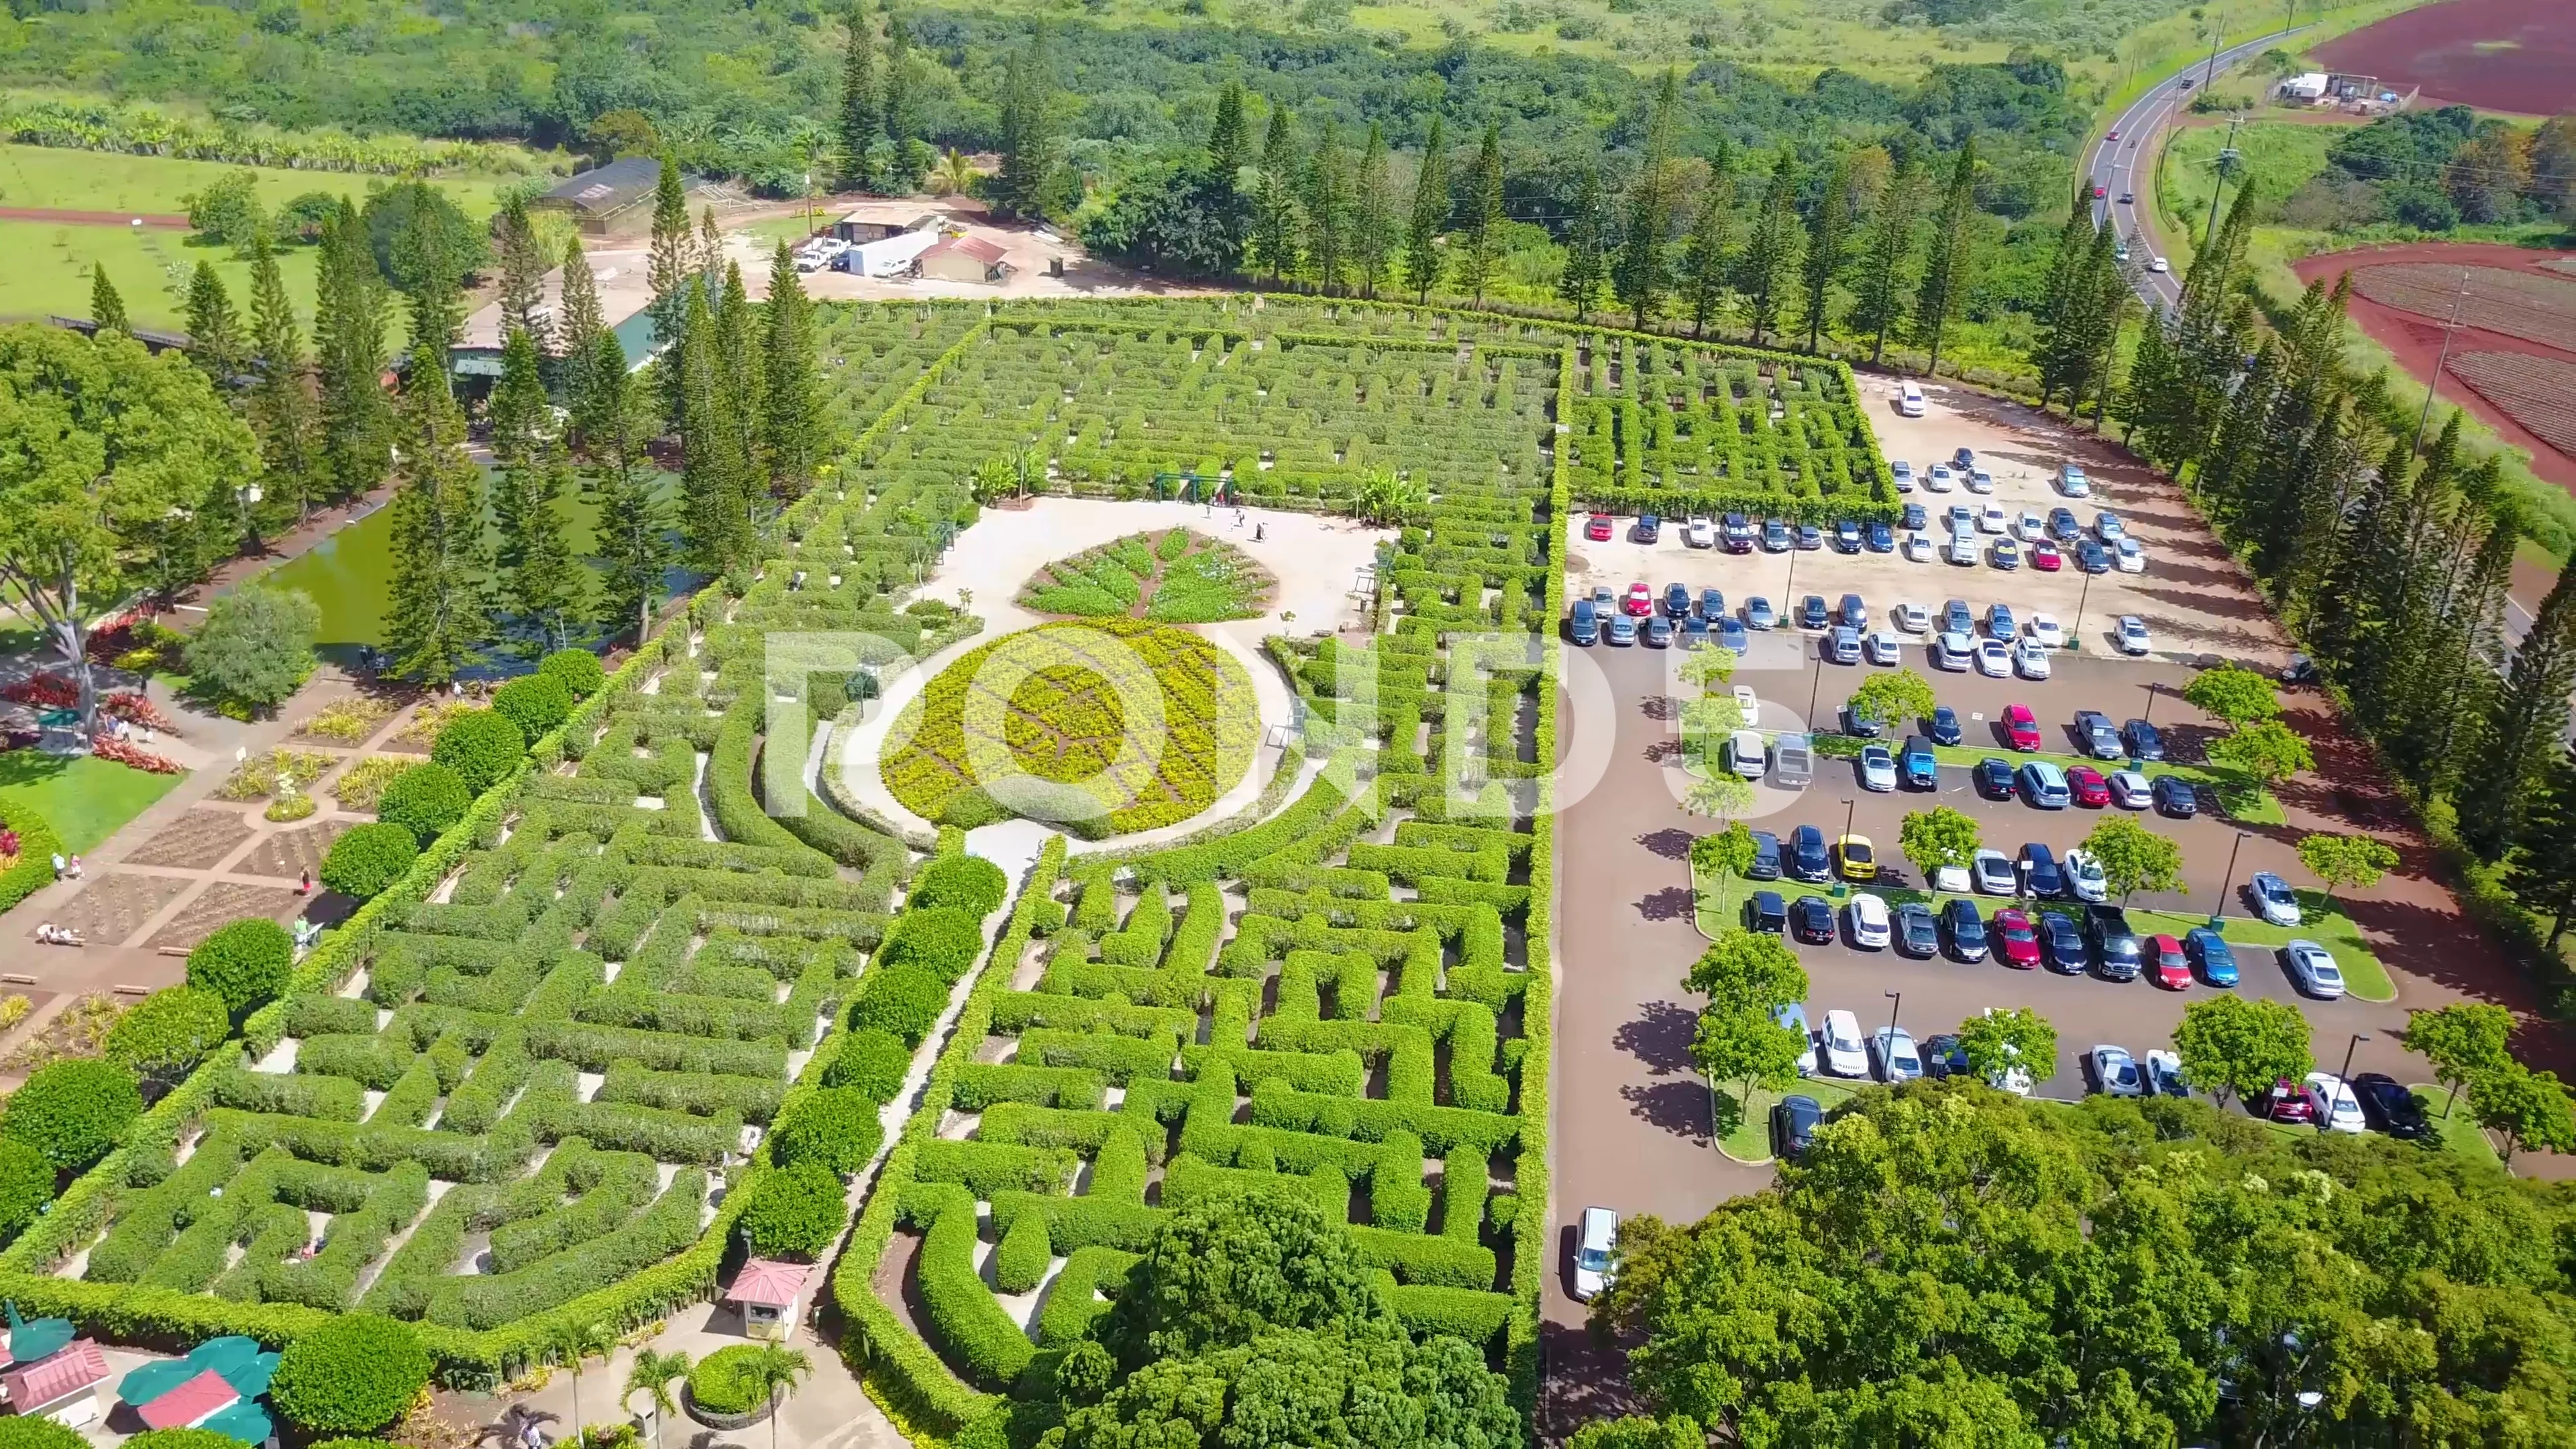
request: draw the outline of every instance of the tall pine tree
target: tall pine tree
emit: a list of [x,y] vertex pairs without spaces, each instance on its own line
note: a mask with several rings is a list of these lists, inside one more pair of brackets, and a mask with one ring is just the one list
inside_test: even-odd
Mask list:
[[1709,162],[1710,174],[1698,206],[1682,268],[1682,279],[1696,337],[1705,336],[1710,319],[1725,312],[1734,268],[1733,222],[1736,203],[1732,147],[1722,135]]
[[389,463],[392,410],[381,383],[386,352],[387,294],[374,262],[365,227],[353,203],[345,197],[324,226],[318,262],[316,336],[323,470],[330,494],[343,499],[365,496],[384,481]]
[[743,455],[738,419],[726,386],[726,370],[715,309],[709,305],[703,285],[692,283],[687,290],[678,344],[663,360],[673,370],[680,398],[678,426],[683,451],[681,524],[689,566],[707,574],[721,574],[748,561],[754,544],[749,524],[748,461]]
[[2522,820],[2508,883],[2523,907],[2552,920],[2545,947],[2553,956],[2576,913],[2576,746],[2557,752]]
[[1949,325],[1962,309],[1973,278],[1974,220],[1974,139],[1964,140],[1953,161],[1950,178],[1933,221],[1932,233],[1923,272],[1916,291],[1912,320],[1915,340],[1929,349],[1927,373],[1937,373],[1940,353]]
[[1899,155],[1860,241],[1861,267],[1851,319],[1853,327],[1871,337],[1873,366],[1882,362],[1887,338],[1903,317],[1916,243],[1916,218],[1919,205],[1919,175],[1910,150]]
[[1352,179],[1350,225],[1352,265],[1360,281],[1363,295],[1374,299],[1397,243],[1387,167],[1387,147],[1382,125],[1372,121]]
[[741,487],[747,500],[766,493],[766,462],[761,456],[765,414],[764,339],[738,265],[727,262],[715,317],[720,381],[743,469]]
[[990,186],[992,199],[1008,216],[1029,217],[1040,216],[1058,158],[1048,114],[1052,98],[1041,31],[1011,55],[1003,76],[1000,117],[1000,164]]
[[1757,347],[1779,323],[1782,304],[1798,272],[1802,237],[1795,205],[1800,185],[1794,153],[1784,149],[1776,160],[1752,228],[1740,258],[1738,284]]
[[[1237,185],[1239,171],[1251,162],[1250,139],[1243,87],[1238,80],[1229,79],[1221,90],[1210,134],[1209,157],[1211,175],[1226,187]],[[1439,122],[1434,117],[1435,134]]]
[[1809,219],[1809,233],[1801,280],[1801,313],[1809,352],[1817,352],[1831,304],[1832,289],[1841,274],[1849,244],[1851,193],[1855,183],[1851,153],[1847,151],[1836,158]]
[[681,174],[674,158],[666,151],[661,155],[650,232],[646,277],[652,298],[648,305],[657,345],[664,345],[677,336],[687,302],[685,287],[697,269]]
[[93,263],[92,268],[90,310],[92,319],[99,331],[130,332],[131,328],[121,296],[106,273],[103,264]]
[[1399,264],[1403,284],[1416,293],[1417,303],[1427,302],[1428,290],[1439,280],[1443,262],[1436,241],[1448,218],[1451,206],[1443,121],[1436,114],[1431,122],[1422,155]]
[[1497,231],[1504,219],[1505,178],[1498,126],[1489,122],[1480,141],[1479,150],[1468,177],[1465,225],[1461,228],[1453,249],[1457,254],[1456,290],[1469,294],[1475,306],[1481,307],[1499,257],[1502,242]]
[[384,628],[394,673],[433,686],[446,683],[474,659],[489,625],[485,596],[492,563],[484,551],[485,529],[482,473],[463,451],[464,425],[449,389],[442,348],[424,338],[412,351],[397,427],[402,442],[392,514],[392,568]]
[[2576,559],[2571,559],[2542,603],[2512,662],[2510,674],[2486,721],[2482,745],[2470,765],[2458,799],[2459,831],[2465,843],[2483,859],[2495,861],[2516,838],[2534,787],[2567,732],[2570,691],[2576,691]]
[[782,498],[799,496],[812,484],[827,434],[820,382],[815,370],[811,303],[804,293],[786,240],[780,239],[772,259],[767,300],[763,308],[763,397],[762,450],[771,491]]
[[1577,323],[1588,323],[1591,312],[1598,306],[1609,263],[1609,223],[1597,164],[1586,164],[1579,180],[1573,210],[1564,239],[1564,262],[1557,285],[1557,296],[1575,309]]
[[1676,72],[1667,68],[1650,109],[1639,170],[1631,185],[1624,239],[1614,272],[1614,290],[1621,303],[1630,309],[1632,326],[1643,331],[1649,317],[1659,309],[1669,279],[1667,249],[1671,218],[1671,172],[1678,97]]
[[848,17],[837,126],[837,176],[843,189],[858,190],[866,186],[869,155],[881,132],[882,124],[875,66],[873,23],[864,4],[852,7]]
[[503,208],[496,223],[501,279],[499,304],[504,334],[513,329],[526,331],[542,354],[555,346],[546,317],[541,315],[545,304],[545,275],[551,267],[529,214],[524,197],[513,195]]
[[[591,434],[601,418],[601,382],[596,373],[599,338],[610,336],[598,296],[596,282],[578,235],[568,241],[562,268],[561,309],[555,336],[564,358],[562,380],[570,421],[571,437],[575,445],[587,451]],[[625,368],[621,350],[619,368]]]
[[881,92],[881,123],[888,144],[882,155],[884,163],[876,180],[881,189],[891,193],[909,193],[919,184],[926,147],[919,139],[920,128],[907,33],[899,15],[887,9],[886,49]]
[[266,490],[282,506],[292,506],[299,522],[305,518],[320,487],[317,422],[307,376],[308,362],[296,314],[269,240],[261,234],[252,246],[251,345],[259,363],[247,403],[247,418],[260,443]]
[[1306,252],[1321,291],[1328,295],[1341,291],[1348,255],[1351,203],[1348,158],[1335,123],[1327,118],[1310,155],[1304,178],[1304,213],[1307,226]]
[[1267,271],[1274,284],[1297,266],[1299,221],[1296,203],[1296,177],[1300,169],[1287,108],[1273,106],[1255,186],[1249,259],[1256,268]]
[[672,560],[667,512],[649,457],[645,454],[649,404],[638,395],[615,337],[602,333],[594,342],[593,374],[601,379],[602,406],[585,465],[586,482],[599,510],[589,562],[598,577],[599,618],[613,635],[632,625],[639,644],[646,636]]
[[192,340],[188,356],[223,388],[241,371],[249,349],[239,314],[223,281],[210,262],[200,258],[192,274],[185,309],[186,326]]

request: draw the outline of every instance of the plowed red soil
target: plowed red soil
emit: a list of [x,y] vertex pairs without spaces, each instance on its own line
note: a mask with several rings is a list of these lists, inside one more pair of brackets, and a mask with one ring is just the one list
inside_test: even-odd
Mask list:
[[2312,52],[2320,66],[2338,73],[2376,75],[2386,88],[2402,92],[2421,86],[2421,104],[2467,104],[2490,110],[2549,116],[2576,107],[2576,7],[2565,0],[2452,0],[2412,10],[2325,43]]
[[127,213],[49,208],[0,207],[0,220],[51,222],[73,225],[127,226],[139,219],[146,229],[190,229],[189,219],[183,215]]
[[[2563,286],[2570,274],[2554,265],[2576,258],[2576,253],[2540,251],[2496,244],[2434,244],[2366,248],[2311,256],[2292,265],[2303,284],[2375,267],[2436,265],[2449,269],[2501,270]],[[2384,305],[2356,292],[2350,299],[2350,316],[2370,336],[2388,349],[2418,381],[2431,378],[2442,354],[2448,302],[2423,303],[2431,315]],[[2436,390],[2443,403],[2464,407],[2514,445],[2531,452],[2533,473],[2576,493],[2576,458],[2447,369]],[[2465,354],[2519,354],[2576,364],[2576,351],[2468,324],[2452,329],[2449,352],[2454,361]],[[2566,419],[2533,419],[2551,433],[2566,436]],[[2473,271],[2470,284],[2474,302],[2479,280]],[[2464,318],[2478,315],[2463,308]]]

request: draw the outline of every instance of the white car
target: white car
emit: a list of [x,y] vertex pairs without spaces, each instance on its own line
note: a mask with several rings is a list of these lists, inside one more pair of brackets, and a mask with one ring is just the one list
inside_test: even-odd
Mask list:
[[2099,862],[2089,851],[2074,849],[2067,852],[2063,866],[2070,893],[2080,902],[2101,903],[2107,901],[2107,876]]
[[2147,628],[2140,616],[2124,615],[2118,618],[2114,631],[2120,652],[2130,656],[2143,656],[2151,652],[2152,642]]
[[2144,1095],[2145,1086],[2135,1062],[2125,1048],[2108,1044],[2100,1044],[2091,1049],[2088,1058],[2098,1089],[2105,1094],[2117,1097],[2138,1097]]
[[2011,650],[2015,672],[2025,680],[2040,681],[2047,680],[2051,674],[2050,654],[2046,646],[2035,639],[2025,636],[2016,641]]
[[1948,464],[1935,462],[1926,472],[1923,479],[1923,487],[1928,493],[1947,493],[1953,491],[1957,484],[1956,476]]
[[1969,867],[1977,894],[2016,895],[2019,889],[2019,875],[2012,859],[2001,852],[1990,848],[1982,848],[1975,852]]
[[1731,734],[1726,745],[1729,767],[1738,775],[1747,779],[1760,779],[1767,769],[1767,748],[1761,735],[1753,729],[1739,729]]
[[2338,965],[2327,951],[2315,942],[2303,939],[2294,939],[2282,948],[2282,955],[2293,982],[2303,993],[2322,999],[2336,999],[2345,995],[2345,983]]
[[2013,672],[2009,649],[2002,641],[1990,638],[1978,641],[1976,647],[1976,664],[1979,672],[1987,677],[2000,678],[2010,677]]
[[1682,529],[1684,545],[1696,549],[1706,549],[1715,547],[1716,539],[1714,526],[1711,520],[1705,517],[1692,517]]
[[1848,1010],[1838,1009],[1826,1013],[1821,1036],[1825,1071],[1834,1075],[1846,1077],[1862,1077],[1868,1074],[1869,1064],[1856,1014]]
[[2107,775],[2106,780],[2113,803],[2120,808],[2134,810],[2146,810],[2152,803],[2152,788],[2146,777],[2137,771],[2120,770]]
[[1877,666],[1893,666],[1901,662],[1900,642],[1894,633],[1883,630],[1870,632],[1863,639],[1864,656],[1870,664]]
[[1574,1268],[1573,1295],[1580,1301],[1590,1301],[1606,1289],[1614,1276],[1613,1254],[1619,1221],[1611,1209],[1594,1206],[1586,1208],[1582,1214]]
[[2062,625],[2052,615],[2042,612],[2031,615],[2024,623],[2021,630],[2023,637],[2034,640],[2046,647],[2053,649],[2064,646],[2064,633]]
[[1919,603],[1905,602],[1897,605],[1891,612],[1890,619],[1896,628],[1907,633],[1921,634],[1928,630],[1930,617],[1927,608]]
[[2015,518],[2013,532],[2015,537],[2026,543],[2038,542],[2046,537],[2045,521],[2039,514],[2025,510]]
[[1974,534],[1961,533],[1954,536],[1947,553],[1948,561],[1955,565],[1972,567],[1979,561],[1980,549]]
[[1926,416],[1926,404],[1920,385],[1912,380],[1907,380],[1901,386],[1897,401],[1897,410],[1902,417],[1919,418]]
[[1884,949],[1890,939],[1890,915],[1883,898],[1873,893],[1857,892],[1846,909],[1854,946],[1866,949]]
[[1890,473],[1896,491],[1901,494],[1914,492],[1916,484],[1915,474],[1911,462],[1904,460],[1895,460],[1890,463]]
[[2307,1075],[2304,1080],[2319,1115],[2329,1130],[2359,1135],[2366,1130],[2367,1124],[2355,1094],[2349,1085],[2335,1074],[2316,1070]]
[[1956,894],[1970,893],[1972,883],[1968,867],[1956,864],[1946,864],[1935,867],[1930,873],[1930,887],[1935,893]]
[[1949,630],[1934,637],[1928,652],[1930,661],[1936,668],[1955,671],[1967,669],[1971,664],[1977,645],[1967,633]]
[[2189,1096],[2188,1087],[2181,1076],[2181,1063],[2177,1053],[2164,1049],[2152,1049],[2145,1055],[2143,1069],[2146,1084],[2151,1095],[2164,1095],[2180,1098]]
[[1871,1044],[1877,1062],[1880,1079],[1892,1084],[1921,1077],[1923,1073],[1922,1061],[1909,1032],[1898,1026],[1879,1027],[1872,1035]]
[[2117,570],[2124,573],[2138,574],[2145,571],[2146,562],[2142,547],[2134,537],[2125,535],[2116,541],[2113,551],[2113,561]]
[[1930,562],[1934,553],[1933,545],[1921,532],[1909,534],[1902,548],[1902,555],[1907,562],[1918,563]]
[[2007,529],[2010,517],[2000,504],[1988,503],[1977,516],[1977,525],[1980,532],[1989,535],[2003,535]]
[[2161,256],[2153,256],[2149,263],[2148,270],[2153,273],[2164,274],[2170,271],[2168,260]]
[[2294,927],[2303,923],[2303,914],[2297,898],[2285,880],[2273,872],[2255,872],[2248,884],[2248,890],[2264,922],[2277,926]]
[[1739,684],[1732,687],[1732,697],[1738,711],[1741,724],[1750,727],[1758,720],[1759,702],[1754,690],[1748,686]]
[[1965,483],[1968,492],[1979,494],[1992,494],[1995,490],[1995,481],[1991,473],[1982,468],[1973,468],[1967,471]]

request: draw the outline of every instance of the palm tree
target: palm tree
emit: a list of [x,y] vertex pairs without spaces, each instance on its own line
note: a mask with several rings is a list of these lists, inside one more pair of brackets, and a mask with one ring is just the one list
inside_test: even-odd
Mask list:
[[967,193],[973,179],[979,174],[965,155],[953,147],[946,150],[929,179],[933,193],[963,196]]
[[[800,1379],[812,1373],[812,1362],[805,1353],[772,1343],[764,1346],[748,1366],[747,1375],[760,1392],[760,1401],[765,1402],[793,1393]],[[773,1449],[777,1446],[779,1409],[783,1404],[773,1407],[771,1415]]]
[[583,1431],[579,1389],[584,1362],[590,1356],[605,1356],[616,1346],[616,1338],[601,1324],[593,1322],[567,1324],[555,1333],[552,1345],[569,1365],[573,1376],[574,1420],[573,1428],[576,1437]]
[[670,1383],[685,1376],[691,1367],[687,1354],[678,1351],[662,1352],[646,1347],[639,1349],[628,1371],[619,1405],[631,1413],[631,1399],[638,1392],[646,1393],[655,1411],[655,1443],[658,1449],[663,1421],[678,1408],[669,1388]]

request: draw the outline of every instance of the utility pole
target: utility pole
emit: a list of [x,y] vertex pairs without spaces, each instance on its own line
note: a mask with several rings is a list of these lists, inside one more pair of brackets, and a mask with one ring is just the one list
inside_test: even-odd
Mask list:
[[2202,251],[2207,251],[2214,243],[2214,233],[2228,169],[2241,155],[2234,143],[2243,119],[2243,112],[2231,117],[2228,138],[2217,159],[2212,199]]
[[2213,29],[2210,57],[2206,66],[2202,84],[2204,94],[2214,75],[2215,62],[2225,33],[2225,12],[2222,10]]
[[2428,381],[2428,392],[2410,448],[2410,456],[2420,455],[2421,442],[2438,392],[2439,381],[2447,365],[2447,356],[2463,303],[2468,293],[2469,269],[2463,266],[2451,311],[2445,325],[2442,346],[2438,354],[2436,369]]

